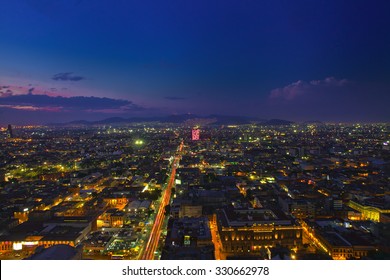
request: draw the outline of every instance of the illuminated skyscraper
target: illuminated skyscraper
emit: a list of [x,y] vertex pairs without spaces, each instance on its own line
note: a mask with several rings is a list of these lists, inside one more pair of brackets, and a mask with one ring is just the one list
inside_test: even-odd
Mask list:
[[11,125],[9,123],[8,128],[9,138],[13,138],[13,133]]
[[192,131],[192,140],[196,141],[200,139],[200,130],[198,128],[194,128]]

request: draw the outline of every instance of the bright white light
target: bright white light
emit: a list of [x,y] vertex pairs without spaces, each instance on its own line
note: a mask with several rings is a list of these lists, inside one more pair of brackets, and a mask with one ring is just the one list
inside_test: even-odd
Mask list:
[[23,246],[22,243],[18,242],[14,242],[16,243],[13,243],[13,250],[17,251],[22,250]]

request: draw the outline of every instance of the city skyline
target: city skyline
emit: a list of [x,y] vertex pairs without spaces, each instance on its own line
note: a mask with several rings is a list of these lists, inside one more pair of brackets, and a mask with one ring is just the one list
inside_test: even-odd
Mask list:
[[18,0],[2,4],[6,13],[0,18],[0,125],[22,125],[81,120],[95,121],[113,117],[154,117],[188,113],[204,116],[215,114],[245,116],[264,119],[284,119],[297,122],[313,121],[336,122],[390,122],[387,109],[390,99],[390,19],[386,13],[390,6],[389,1],[377,1],[374,5],[363,1],[319,1],[315,3],[302,0],[291,3],[287,1],[198,1],[191,2],[173,1],[164,2],[152,1],[102,1],[62,0],[58,1],[34,0]]
[[49,127],[34,126],[0,129],[0,204],[0,260],[31,259],[38,260],[58,259],[121,260],[383,260],[390,258],[390,235],[389,146],[388,124],[290,124],[275,126],[256,124],[193,127],[185,124],[159,123],[135,123],[118,125]]

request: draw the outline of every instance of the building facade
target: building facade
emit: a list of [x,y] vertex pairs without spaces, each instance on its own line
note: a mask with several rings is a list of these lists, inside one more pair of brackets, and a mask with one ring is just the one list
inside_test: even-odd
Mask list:
[[302,228],[297,224],[295,220],[276,210],[266,209],[224,209],[217,212],[217,221],[218,231],[222,245],[222,251],[227,255],[255,255],[260,254],[263,250],[278,246],[282,246],[291,249],[298,249],[302,244]]

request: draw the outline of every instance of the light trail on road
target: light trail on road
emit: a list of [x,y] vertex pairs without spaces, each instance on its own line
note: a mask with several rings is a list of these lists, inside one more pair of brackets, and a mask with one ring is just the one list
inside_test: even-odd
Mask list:
[[144,260],[154,260],[154,254],[158,246],[159,241],[161,232],[161,228],[164,222],[164,218],[165,206],[169,204],[171,195],[171,191],[173,186],[175,182],[175,177],[176,173],[177,165],[180,159],[180,153],[182,150],[183,146],[183,142],[179,145],[178,153],[175,157],[172,165],[172,169],[169,181],[165,190],[163,194],[161,202],[154,222],[148,241],[145,246],[141,259]]

